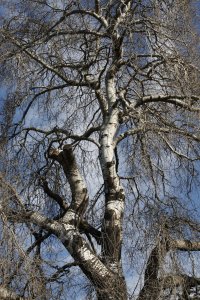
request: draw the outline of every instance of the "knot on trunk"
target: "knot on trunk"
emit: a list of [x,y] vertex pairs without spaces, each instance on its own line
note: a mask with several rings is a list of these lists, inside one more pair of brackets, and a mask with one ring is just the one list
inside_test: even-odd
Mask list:
[[64,157],[65,162],[67,162],[70,166],[73,162],[74,164],[75,158],[73,153],[72,146],[70,144],[66,144],[65,146],[64,144],[63,150],[55,148],[51,148],[48,153],[48,157],[51,159],[53,159],[59,162],[61,162],[63,159]]
[[60,154],[62,151],[62,150],[54,148],[51,148],[48,153],[48,157],[51,159],[58,160],[59,161]]

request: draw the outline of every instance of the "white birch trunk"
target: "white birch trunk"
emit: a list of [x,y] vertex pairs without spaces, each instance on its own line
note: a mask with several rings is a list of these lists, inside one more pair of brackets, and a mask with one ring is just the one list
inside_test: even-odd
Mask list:
[[106,82],[106,86],[107,96],[109,106],[109,110],[104,123],[100,140],[101,147],[100,152],[100,161],[104,180],[105,188],[105,210],[104,221],[102,229],[103,234],[102,255],[106,263],[114,272],[122,274],[121,267],[121,254],[122,232],[122,227],[124,207],[124,192],[123,188],[120,184],[119,176],[116,171],[116,166],[114,150],[114,138],[118,129],[119,123],[118,117],[119,111],[116,105],[115,80],[111,69],[108,74]]

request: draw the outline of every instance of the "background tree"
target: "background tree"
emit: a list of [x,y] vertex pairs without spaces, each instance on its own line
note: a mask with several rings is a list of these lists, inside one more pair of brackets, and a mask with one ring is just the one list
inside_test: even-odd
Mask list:
[[[199,278],[197,270],[200,247],[198,197],[199,165],[199,110],[199,64],[198,41],[196,31],[196,6],[190,1],[136,1],[132,0],[116,1],[42,1],[16,0],[3,2],[1,6],[1,82],[6,92],[3,101],[1,120],[1,138],[3,158],[1,162],[1,256],[2,261],[0,294],[3,299],[78,299],[135,299],[165,299],[198,297]],[[132,281],[139,281],[134,291]]]

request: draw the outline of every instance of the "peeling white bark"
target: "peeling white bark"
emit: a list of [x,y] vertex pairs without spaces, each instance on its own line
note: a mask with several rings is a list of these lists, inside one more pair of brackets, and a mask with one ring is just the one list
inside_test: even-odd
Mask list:
[[62,241],[64,245],[75,260],[75,261],[79,263],[83,271],[90,280],[96,285],[100,285],[104,286],[105,282],[103,281],[106,279],[112,279],[114,275],[110,271],[96,255],[89,247],[87,243],[78,231],[76,227],[72,225],[68,224],[63,224],[62,230],[58,230],[57,234]]
[[106,199],[105,204],[105,208],[104,223],[102,227],[103,239],[102,252],[107,264],[112,271],[117,273],[121,273],[121,268],[120,264],[121,254],[122,228],[124,205],[124,192],[123,188],[120,184],[120,180],[116,171],[115,155],[114,150],[115,145],[114,140],[119,124],[119,111],[117,105],[115,82],[114,74],[117,72],[117,64],[113,64],[107,74],[106,81],[106,90],[109,109],[105,121],[100,139],[100,160],[105,186],[105,195]]
[[72,201],[70,207],[77,212],[79,212],[79,215],[83,215],[87,207],[88,203],[88,195],[87,188],[85,182],[82,177],[78,168],[74,154],[71,145],[65,145],[62,151],[57,151],[56,153],[55,149],[49,153],[49,157],[58,161],[63,168],[64,171],[67,179],[70,185],[71,190],[72,194]]
[[116,101],[116,95],[115,84],[115,80],[113,76],[112,77],[112,72],[113,72],[115,71],[111,69],[108,74],[108,76],[111,76],[111,78],[107,78],[106,87],[106,92],[109,105],[109,108],[111,108],[111,107]]
[[109,209],[115,210],[114,211],[118,214],[115,216],[119,216],[119,214],[124,208],[124,203],[122,201],[116,200],[114,201],[109,201],[107,207]]

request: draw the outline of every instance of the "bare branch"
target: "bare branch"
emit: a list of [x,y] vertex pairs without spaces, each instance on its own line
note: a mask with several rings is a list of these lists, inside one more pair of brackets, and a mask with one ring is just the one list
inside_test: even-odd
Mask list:
[[68,207],[67,203],[65,201],[60,195],[55,193],[49,188],[48,183],[45,179],[41,178],[41,184],[45,193],[51,198],[55,200],[64,211],[66,211]]
[[196,96],[191,96],[191,97],[179,95],[170,95],[162,96],[164,95],[159,95],[157,96],[148,96],[144,97],[139,101],[135,104],[135,108],[136,108],[144,104],[154,102],[159,102],[170,103],[181,107],[189,110],[190,111],[199,112],[200,110],[200,108],[196,107],[194,107],[190,104],[186,103],[180,100],[188,99],[189,97],[190,102],[192,101],[196,101],[200,100],[200,97]]
[[51,277],[46,280],[49,282],[53,282],[57,280],[57,279],[61,277],[67,273],[71,272],[70,271],[69,269],[72,267],[77,266],[79,266],[79,263],[75,262],[71,262],[73,263],[68,263],[59,268],[58,269]]
[[171,249],[175,249],[181,251],[200,251],[200,242],[196,241],[184,240],[170,240],[170,247]]

